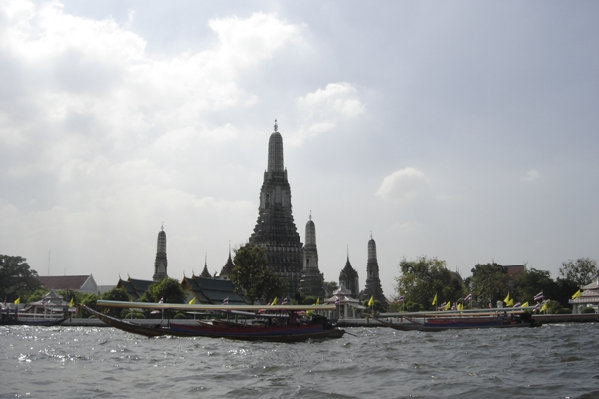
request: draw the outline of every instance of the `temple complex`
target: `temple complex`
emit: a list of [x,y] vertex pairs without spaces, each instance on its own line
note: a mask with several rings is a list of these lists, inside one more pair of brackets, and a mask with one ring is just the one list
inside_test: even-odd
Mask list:
[[362,295],[362,299],[366,300],[372,297],[374,300],[379,302],[385,311],[387,307],[387,302],[383,292],[379,275],[379,269],[376,251],[376,244],[372,236],[368,242],[367,273],[366,285]]
[[153,281],[160,281],[163,279],[168,277],[167,272],[167,266],[166,243],[166,236],[163,226],[158,235],[157,244],[157,251],[155,261],[155,271],[153,277]]
[[314,296],[320,298],[324,298],[324,275],[319,271],[318,264],[318,256],[316,243],[315,226],[310,214],[308,222],[306,223],[305,232],[305,243],[303,251],[303,267],[300,279],[299,292],[305,296]]
[[359,292],[359,283],[358,274],[356,270],[351,266],[349,259],[349,252],[347,256],[347,261],[345,267],[341,271],[339,277],[339,288],[344,287],[352,298],[358,298]]
[[264,179],[260,194],[259,214],[255,228],[249,239],[249,243],[264,248],[268,263],[282,279],[287,282],[287,290],[286,295],[294,299],[299,291],[299,283],[302,270],[302,244],[292,215],[291,194],[290,187],[287,176],[287,171],[284,166],[283,147],[283,140],[275,120],[274,131],[269,138],[268,157],[268,166],[264,174]]

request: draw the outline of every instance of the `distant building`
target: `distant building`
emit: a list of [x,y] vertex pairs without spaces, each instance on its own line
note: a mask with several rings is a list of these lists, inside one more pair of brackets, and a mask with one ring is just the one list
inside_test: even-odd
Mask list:
[[196,303],[207,304],[222,304],[224,303],[232,305],[247,304],[244,298],[235,291],[231,280],[221,278],[196,276],[184,277],[181,284],[187,293],[188,301],[194,298]]
[[349,259],[349,255],[348,253],[346,263],[344,267],[341,271],[339,277],[339,287],[342,288],[343,287],[348,290],[350,296],[357,299],[359,295],[359,283],[358,274],[356,270],[351,266]]
[[167,272],[167,265],[166,242],[166,235],[163,226],[161,230],[158,234],[157,245],[157,250],[154,267],[155,271],[153,277],[153,281],[160,281],[163,279],[168,277]]
[[274,131],[269,138],[268,157],[268,167],[264,174],[264,179],[260,194],[259,214],[255,228],[249,239],[250,244],[257,245],[265,250],[268,264],[274,269],[278,276],[285,280],[288,286],[285,295],[293,299],[299,291],[299,284],[302,271],[302,244],[294,220],[292,212],[290,185],[287,176],[287,171],[284,166],[283,147],[283,140],[275,120]]
[[127,280],[123,280],[120,278],[115,288],[122,288],[126,291],[133,301],[139,300],[148,289],[155,281],[151,280],[132,279],[129,276]]
[[386,310],[388,306],[387,301],[383,293],[383,292],[379,275],[379,269],[376,251],[376,244],[372,236],[368,242],[367,274],[366,285],[362,297],[363,300],[367,300],[371,297],[375,300],[379,302],[383,310]]
[[38,276],[38,278],[44,287],[49,290],[70,290],[82,293],[97,294],[100,292],[98,286],[95,281],[92,274],[87,275],[74,275],[52,276]]
[[525,270],[525,266],[523,265],[503,265],[504,268],[509,276],[513,278],[519,278]]
[[318,265],[318,256],[316,242],[315,225],[310,214],[310,216],[305,228],[305,238],[306,242],[303,249],[303,266],[300,281],[299,292],[305,296],[313,296],[323,298],[325,294],[324,289],[324,277],[322,273],[320,273]]

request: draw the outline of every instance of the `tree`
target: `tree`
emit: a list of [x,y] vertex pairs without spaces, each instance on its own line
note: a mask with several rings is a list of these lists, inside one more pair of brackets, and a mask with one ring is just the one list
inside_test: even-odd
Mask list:
[[445,266],[445,262],[437,259],[428,259],[424,256],[415,261],[408,261],[404,259],[400,262],[401,276],[396,278],[398,296],[402,295],[411,303],[413,307],[421,307],[425,309],[429,309],[433,308],[432,302],[435,295],[437,295],[437,306],[444,301],[454,301],[463,295],[463,282],[457,273],[450,272]]
[[548,294],[556,291],[557,287],[555,282],[550,276],[550,272],[548,271],[532,268],[529,270],[525,269],[518,279],[517,291],[512,295],[523,302],[527,301],[532,304],[534,296],[541,291],[549,298]]
[[575,261],[563,262],[559,270],[560,276],[566,279],[574,282],[579,286],[583,286],[588,284],[599,277],[599,270],[596,261],[587,257],[588,258],[580,258]]
[[[473,297],[473,303],[480,307],[486,307],[488,303],[495,304],[497,300],[503,300],[513,284],[510,284],[510,278],[506,270],[503,266],[493,263],[494,264],[477,265],[471,270],[472,275],[467,281]],[[514,291],[510,294],[513,298]]]
[[0,255],[0,300],[13,301],[19,297],[24,301],[26,297],[34,292],[41,287],[41,282],[39,281],[37,272],[28,265],[25,258],[17,256]]
[[185,303],[185,293],[181,285],[177,280],[170,278],[165,278],[150,285],[147,290],[140,299],[140,302],[158,302],[161,300],[166,303]]
[[332,296],[335,291],[339,288],[338,284],[334,281],[329,281],[331,282],[325,282],[323,283],[325,294],[326,297]]
[[[127,292],[124,288],[118,288],[116,287],[106,292],[102,295],[102,299],[104,300],[127,301],[131,301],[131,299]],[[114,316],[119,316],[123,310],[115,308],[106,308],[105,312],[110,314]]]
[[264,251],[259,246],[247,244],[235,251],[234,267],[230,277],[236,289],[252,304],[258,300],[266,301],[279,296],[284,292],[285,285],[272,268],[268,265]]

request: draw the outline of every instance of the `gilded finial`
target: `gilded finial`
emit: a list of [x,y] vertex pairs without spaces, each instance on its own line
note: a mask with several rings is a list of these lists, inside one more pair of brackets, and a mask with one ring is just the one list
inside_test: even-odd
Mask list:
[[277,119],[275,119],[274,130],[274,132],[278,132],[278,126]]

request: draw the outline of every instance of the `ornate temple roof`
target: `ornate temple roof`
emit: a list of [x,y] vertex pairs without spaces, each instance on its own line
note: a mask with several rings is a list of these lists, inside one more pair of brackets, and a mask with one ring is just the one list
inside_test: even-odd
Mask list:
[[184,277],[181,283],[186,290],[191,292],[200,303],[207,304],[222,304],[227,298],[227,302],[232,305],[243,304],[247,304],[243,297],[236,293],[231,280],[218,278],[197,276],[193,276],[189,278]]

